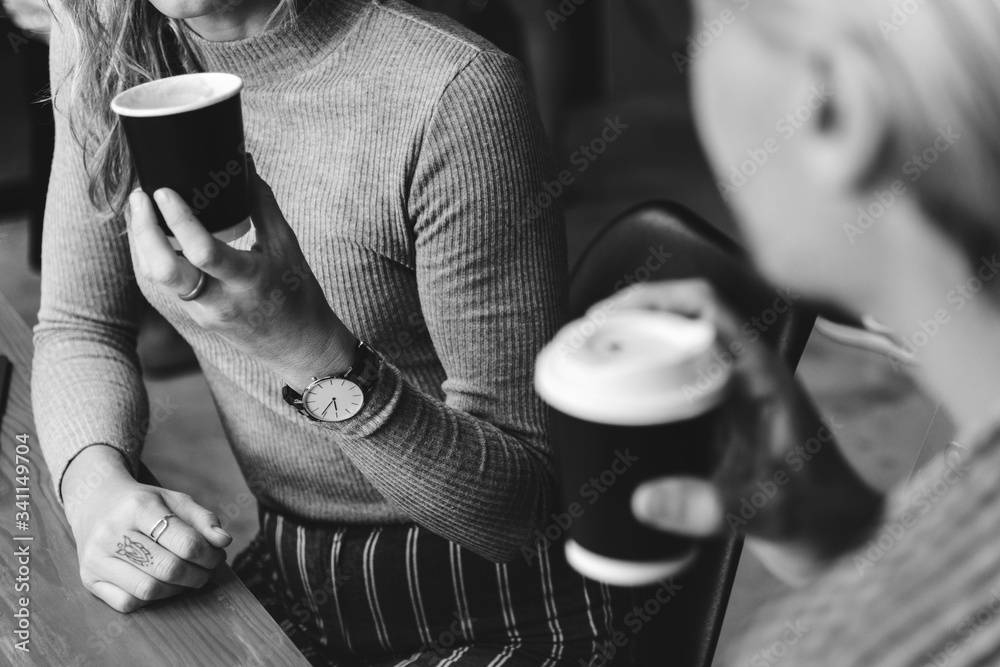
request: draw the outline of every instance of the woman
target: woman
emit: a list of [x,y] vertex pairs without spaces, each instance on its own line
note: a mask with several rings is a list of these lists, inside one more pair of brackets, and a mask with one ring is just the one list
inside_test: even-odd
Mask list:
[[[841,543],[841,554],[820,557],[812,541],[773,529],[798,509],[781,499],[801,490],[796,473],[781,463],[817,433],[814,409],[773,355],[759,347],[739,358],[737,369],[744,402],[751,404],[758,421],[743,423],[741,433],[761,433],[762,471],[785,470],[789,481],[755,518],[738,523],[740,496],[731,489],[686,479],[665,480],[640,489],[634,500],[638,516],[665,529],[703,536],[744,526],[773,572],[803,588],[766,612],[727,665],[1000,665],[1000,555],[995,544],[1000,528],[1000,285],[996,252],[1000,249],[1000,146],[1000,85],[995,74],[1000,52],[1000,7],[996,2],[896,3],[886,0],[782,0],[736,8],[708,0],[697,3],[700,26],[730,10],[724,29],[694,62],[693,83],[700,132],[717,175],[724,180],[757,147],[772,146],[757,174],[729,192],[758,265],[776,284],[792,286],[811,297],[881,321],[916,350],[916,376],[951,412],[967,454],[946,451],[912,481],[895,488],[876,527]],[[712,317],[725,340],[739,340],[740,321],[701,284],[686,283],[641,290],[630,303]],[[783,121],[796,130],[791,137],[775,131]]]
[[[187,496],[134,481],[147,405],[133,351],[140,291],[185,336],[199,356],[234,452],[261,507],[261,534],[236,568],[314,664],[571,664],[588,660],[611,627],[605,589],[586,582],[547,554],[529,564],[520,553],[549,513],[553,484],[546,412],[529,388],[533,356],[563,319],[566,274],[561,222],[556,214],[529,219],[522,210],[545,181],[548,158],[519,64],[454,24],[395,0],[315,0],[295,6],[291,1],[139,0],[116,4],[85,0],[59,5],[52,43],[58,138],[46,220],[42,304],[37,331],[33,391],[42,442],[77,541],[83,584],[96,596],[123,613],[207,583],[230,540],[214,515]],[[155,202],[136,188],[121,130],[107,106],[114,94],[135,84],[184,70],[227,71],[241,75],[255,232],[227,246],[210,237],[175,192],[158,190]],[[301,402],[332,381],[357,390],[359,405],[301,414]],[[156,205],[184,249],[176,255],[155,223]],[[86,494],[86,480],[97,473],[104,480],[98,493]]]

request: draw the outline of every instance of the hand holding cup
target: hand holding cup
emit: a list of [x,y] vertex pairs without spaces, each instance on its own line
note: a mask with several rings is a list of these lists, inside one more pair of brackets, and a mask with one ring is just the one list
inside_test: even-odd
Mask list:
[[662,530],[701,538],[741,531],[749,537],[748,545],[777,576],[794,585],[810,579],[833,559],[863,542],[881,515],[883,498],[862,480],[839,451],[831,425],[823,421],[812,403],[775,351],[761,341],[751,343],[741,332],[743,319],[725,305],[706,282],[697,280],[643,285],[616,299],[622,309],[665,311],[711,321],[718,331],[720,346],[733,354],[733,384],[722,415],[725,432],[723,455],[710,479],[672,476],[652,481],[640,487],[633,498],[634,513],[642,522]]

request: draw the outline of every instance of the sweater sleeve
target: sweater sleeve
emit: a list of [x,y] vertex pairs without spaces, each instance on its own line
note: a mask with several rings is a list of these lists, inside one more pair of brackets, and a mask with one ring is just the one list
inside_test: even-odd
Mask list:
[[55,112],[55,149],[44,220],[41,304],[34,336],[35,349],[32,379],[32,401],[42,451],[61,501],[61,482],[67,466],[80,451],[93,444],[107,444],[121,451],[135,476],[148,406],[136,355],[137,322],[143,303],[133,272],[125,226],[121,220],[102,222],[88,196],[82,151],[71,131],[67,117],[66,76],[72,59],[71,45],[64,31],[68,17],[59,15],[53,27],[50,61]]
[[343,450],[386,498],[416,522],[494,561],[513,560],[550,510],[555,488],[548,411],[533,391],[533,367],[537,353],[564,321],[566,309],[565,231],[559,206],[548,200],[549,207],[535,206],[549,172],[548,144],[535,111],[520,63],[502,53],[481,52],[449,83],[428,123],[408,200],[415,236],[416,269],[421,309],[446,375],[443,402],[419,391],[401,378],[399,370],[384,360],[377,385],[365,408],[353,420],[328,426],[343,433]]

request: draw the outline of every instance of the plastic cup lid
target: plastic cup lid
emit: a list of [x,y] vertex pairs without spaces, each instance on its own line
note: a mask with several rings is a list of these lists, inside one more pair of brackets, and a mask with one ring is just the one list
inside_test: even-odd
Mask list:
[[723,398],[731,371],[731,358],[717,353],[715,327],[709,322],[670,313],[648,311],[622,311],[609,316],[597,313],[571,323],[562,329],[551,343],[542,350],[536,363],[535,388],[545,401],[562,412],[591,422],[637,426],[673,422],[701,415],[716,406]]

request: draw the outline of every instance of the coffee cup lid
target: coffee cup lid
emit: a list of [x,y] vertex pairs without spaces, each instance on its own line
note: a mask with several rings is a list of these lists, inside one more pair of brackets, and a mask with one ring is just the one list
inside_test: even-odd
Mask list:
[[536,363],[535,388],[545,401],[560,411],[583,420],[609,424],[638,426],[672,422],[695,417],[715,407],[723,398],[731,370],[724,357],[717,354],[715,326],[711,323],[671,313],[634,310],[603,316],[600,312],[568,324],[541,352]]
[[116,95],[111,102],[111,108],[117,115],[133,117],[152,117],[165,116],[183,113],[207,107],[232,97],[241,91],[243,82],[241,78],[233,74],[218,72],[184,74],[167,77],[137,85]]

